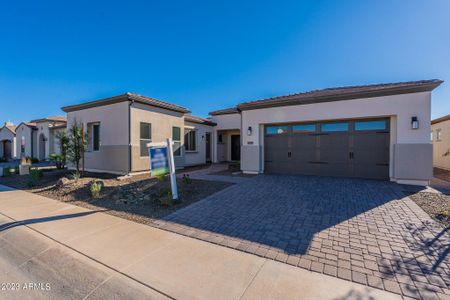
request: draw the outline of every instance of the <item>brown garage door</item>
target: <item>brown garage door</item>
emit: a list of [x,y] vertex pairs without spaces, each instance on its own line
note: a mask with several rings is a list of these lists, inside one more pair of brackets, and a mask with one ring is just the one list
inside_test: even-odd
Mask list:
[[380,179],[389,179],[389,119],[375,119],[373,120],[351,120],[328,122],[316,122],[296,124],[270,125],[265,126],[265,171],[269,173],[296,174],[311,175],[354,177]]

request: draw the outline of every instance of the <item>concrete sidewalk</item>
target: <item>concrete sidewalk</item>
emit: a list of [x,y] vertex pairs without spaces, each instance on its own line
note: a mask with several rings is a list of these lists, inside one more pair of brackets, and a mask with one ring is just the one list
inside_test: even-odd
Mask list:
[[[15,230],[26,230],[43,239],[49,239],[64,249],[75,252],[84,259],[134,281],[133,285],[152,289],[154,293],[148,298],[157,298],[166,296],[177,299],[401,299],[397,295],[324,275],[311,272],[274,261],[241,252],[125,220],[99,212],[95,212],[25,192],[14,190],[0,186],[0,212],[4,219],[0,221],[0,238],[5,239]],[[33,245],[25,241],[20,241],[20,235],[15,242],[24,251]],[[87,290],[85,297],[95,295],[92,291]],[[0,258],[0,269],[4,267]],[[29,238],[23,234],[23,239]]]

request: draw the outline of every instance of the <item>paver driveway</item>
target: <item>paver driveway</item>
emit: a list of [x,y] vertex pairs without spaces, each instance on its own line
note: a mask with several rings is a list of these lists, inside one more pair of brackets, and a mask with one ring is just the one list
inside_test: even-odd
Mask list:
[[450,233],[436,223],[411,200],[403,195],[400,186],[389,182],[321,177],[261,175],[251,180],[237,184],[173,214],[160,222],[159,226],[164,229],[287,263],[303,268],[390,291],[410,297],[432,299],[437,296],[444,298],[450,295]]

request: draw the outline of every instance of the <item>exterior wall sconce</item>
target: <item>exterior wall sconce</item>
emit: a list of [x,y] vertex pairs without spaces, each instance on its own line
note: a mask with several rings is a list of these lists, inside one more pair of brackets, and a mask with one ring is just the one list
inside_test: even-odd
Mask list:
[[250,136],[252,135],[252,128],[250,125],[247,130],[247,135]]
[[411,119],[411,125],[412,129],[418,129],[419,127],[419,122],[417,116],[413,116]]

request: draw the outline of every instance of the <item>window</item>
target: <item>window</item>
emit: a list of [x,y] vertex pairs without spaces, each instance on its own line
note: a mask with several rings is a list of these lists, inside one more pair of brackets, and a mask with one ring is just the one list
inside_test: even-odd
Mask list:
[[349,124],[346,122],[342,122],[338,123],[327,123],[321,124],[321,131],[324,132],[331,132],[348,131],[349,129]]
[[220,143],[223,143],[223,135],[224,134],[220,133],[218,135],[218,141],[216,142]]
[[266,129],[266,133],[267,135],[271,135],[287,133],[288,129],[288,126],[267,126]]
[[148,157],[149,155],[147,144],[151,142],[151,124],[149,123],[145,123],[141,122],[140,125],[140,156],[143,157]]
[[196,130],[190,129],[185,129],[185,150],[188,151],[196,151]]
[[294,125],[292,126],[292,130],[295,132],[314,132],[316,129],[316,125],[314,124],[297,124],[299,125]]
[[174,156],[181,156],[181,132],[180,127],[172,127],[172,137],[174,144],[173,146]]
[[376,130],[386,130],[387,125],[385,120],[375,120],[373,121],[356,121],[355,124],[355,130],[357,131]]
[[441,137],[442,133],[441,135],[441,129],[437,129],[436,132],[436,141],[441,141],[442,135]]
[[100,124],[94,124],[93,127],[93,131],[92,129],[93,135],[92,141],[93,145],[93,151],[99,151],[100,149]]

